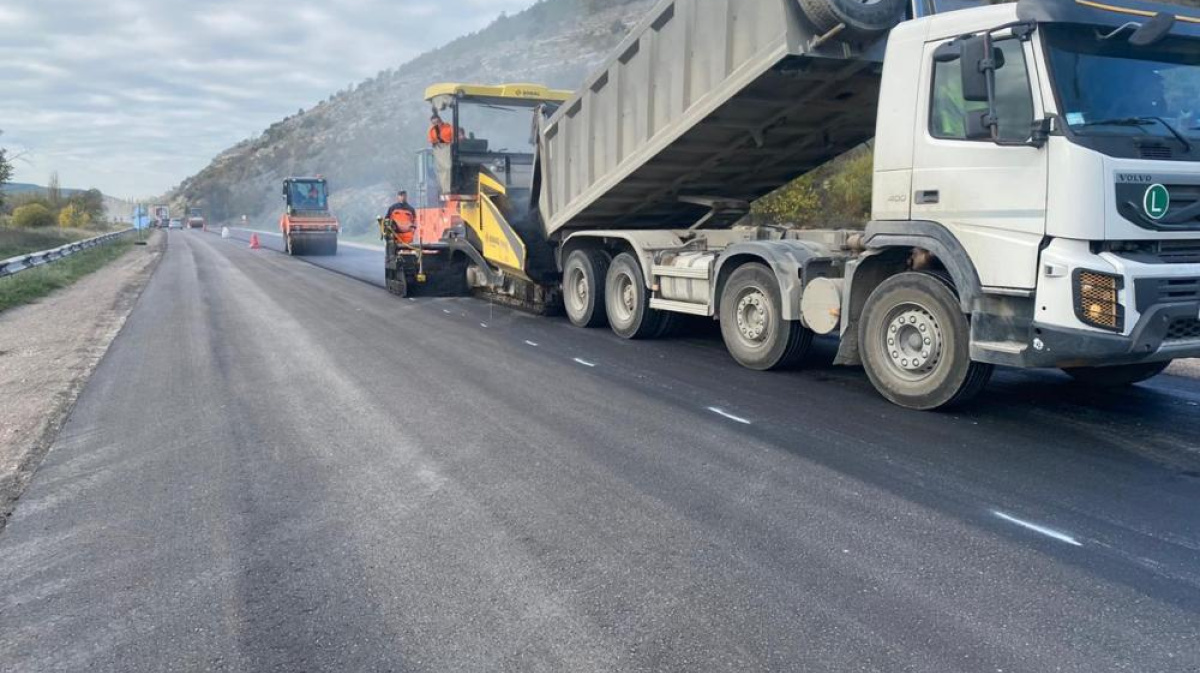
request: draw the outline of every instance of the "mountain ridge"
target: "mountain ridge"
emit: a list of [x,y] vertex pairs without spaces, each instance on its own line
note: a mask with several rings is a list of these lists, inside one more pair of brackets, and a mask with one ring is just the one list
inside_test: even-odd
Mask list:
[[480,31],[459,38],[331,96],[311,108],[274,123],[261,134],[242,141],[218,154],[206,168],[186,179],[167,196],[173,206],[196,205],[206,208],[213,222],[238,221],[244,215],[256,226],[272,226],[282,207],[279,191],[283,178],[295,175],[322,175],[330,181],[331,205],[349,234],[369,231],[397,188],[411,186],[416,176],[414,153],[424,146],[428,111],[422,100],[425,87],[436,82],[534,82],[557,88],[576,89],[652,5],[654,0],[544,0],[519,13],[501,17]]

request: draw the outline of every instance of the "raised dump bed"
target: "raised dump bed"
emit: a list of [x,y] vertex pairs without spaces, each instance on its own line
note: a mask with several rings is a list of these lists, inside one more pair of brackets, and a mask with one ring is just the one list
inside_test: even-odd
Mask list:
[[[680,198],[715,197],[752,200],[865,141],[873,136],[883,54],[883,42],[859,24],[839,27],[834,18],[818,27],[800,7],[843,5],[835,0],[664,0],[656,5],[613,55],[543,127],[540,208],[547,234],[555,238],[565,231],[595,228],[676,228],[689,226],[708,210]],[[884,29],[905,16],[905,1],[881,0],[872,6],[891,17],[871,17]]]

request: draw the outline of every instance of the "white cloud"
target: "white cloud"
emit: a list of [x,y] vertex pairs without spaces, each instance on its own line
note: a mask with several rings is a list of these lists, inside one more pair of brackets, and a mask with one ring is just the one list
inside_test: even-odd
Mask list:
[[220,0],[3,0],[0,13],[0,125],[3,145],[24,150],[26,161],[17,166],[17,180],[43,183],[51,171],[58,170],[64,185],[100,188],[113,195],[132,196],[160,193],[200,169],[218,152],[301,108],[309,108],[336,90],[396,66],[455,37],[480,29],[502,12],[514,13],[535,0],[469,0],[464,4],[408,0]]

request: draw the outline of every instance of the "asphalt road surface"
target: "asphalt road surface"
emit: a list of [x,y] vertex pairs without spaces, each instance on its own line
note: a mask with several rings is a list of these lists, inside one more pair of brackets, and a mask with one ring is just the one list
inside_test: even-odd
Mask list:
[[399,300],[373,285],[283,255],[197,232],[171,232],[169,250],[122,332],[104,359],[0,540],[0,668],[17,671],[328,670],[499,671],[677,671],[1200,671],[1200,385],[1170,375],[1119,394],[1081,389],[1056,373],[1001,373],[975,408],[954,413],[910,413],[878,399],[860,370],[830,368],[827,343],[807,370],[770,375],[741,369],[728,358],[712,328],[675,339],[638,343],[466,299]]

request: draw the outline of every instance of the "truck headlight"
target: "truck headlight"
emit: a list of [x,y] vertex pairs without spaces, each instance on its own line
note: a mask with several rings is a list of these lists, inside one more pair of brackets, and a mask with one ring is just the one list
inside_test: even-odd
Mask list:
[[1076,317],[1085,324],[1104,329],[1120,332],[1124,326],[1124,309],[1118,300],[1118,294],[1123,285],[1123,280],[1121,276],[1089,270],[1077,269],[1074,274],[1074,305]]

